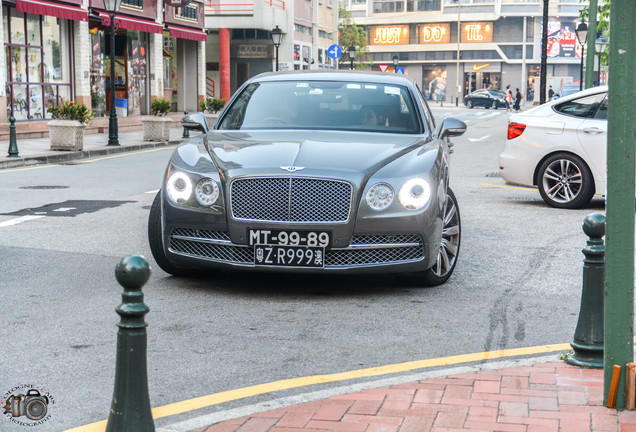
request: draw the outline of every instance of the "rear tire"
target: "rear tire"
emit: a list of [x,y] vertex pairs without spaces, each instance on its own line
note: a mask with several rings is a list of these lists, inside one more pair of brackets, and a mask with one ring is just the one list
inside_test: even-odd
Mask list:
[[566,153],[558,153],[545,160],[538,171],[537,184],[543,200],[552,207],[567,209],[577,209],[586,206],[594,196],[595,190],[594,178],[588,166],[582,159],[575,155]]
[[187,276],[192,274],[192,271],[186,268],[177,266],[168,261],[163,248],[161,218],[161,191],[156,196],[152,204],[149,215],[148,224],[148,236],[150,248],[152,255],[159,267],[164,271],[175,276]]
[[433,267],[421,273],[421,280],[425,286],[437,286],[446,282],[452,274],[456,265],[460,247],[461,239],[461,220],[457,200],[452,190],[448,188],[445,208],[441,243],[436,262]]

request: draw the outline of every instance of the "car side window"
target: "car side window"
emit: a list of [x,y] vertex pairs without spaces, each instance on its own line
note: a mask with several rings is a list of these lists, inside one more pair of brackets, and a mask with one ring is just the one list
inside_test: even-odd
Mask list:
[[582,97],[558,104],[554,106],[555,111],[559,112],[566,115],[583,118],[594,118],[605,97],[605,93],[604,93]]
[[418,84],[416,84],[418,91],[418,97],[422,106],[424,113],[425,120],[428,130],[431,131],[435,130],[435,122],[429,107],[426,101]]
[[600,120],[607,120],[608,100],[608,94],[603,100],[601,104],[598,109],[594,118]]

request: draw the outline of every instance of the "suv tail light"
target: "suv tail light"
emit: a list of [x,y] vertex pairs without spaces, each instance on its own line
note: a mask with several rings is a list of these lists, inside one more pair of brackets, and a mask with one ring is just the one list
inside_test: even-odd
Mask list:
[[527,125],[523,124],[514,122],[509,122],[508,125],[508,130],[507,137],[509,140],[517,137],[521,135],[524,131]]

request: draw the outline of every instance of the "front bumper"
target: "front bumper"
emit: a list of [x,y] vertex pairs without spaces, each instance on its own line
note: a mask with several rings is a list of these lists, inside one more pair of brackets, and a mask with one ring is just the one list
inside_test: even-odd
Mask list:
[[[441,240],[442,221],[441,215],[434,206],[406,217],[392,217],[354,222],[338,225],[273,225],[260,222],[230,221],[229,225],[224,217],[217,217],[176,207],[164,201],[162,214],[164,251],[169,261],[180,266],[202,268],[233,268],[247,270],[302,272],[348,271],[357,272],[407,272],[424,271],[434,264]],[[259,229],[332,231],[332,247],[325,250],[324,268],[261,266],[255,265],[254,248],[247,244],[246,233],[249,228]]]

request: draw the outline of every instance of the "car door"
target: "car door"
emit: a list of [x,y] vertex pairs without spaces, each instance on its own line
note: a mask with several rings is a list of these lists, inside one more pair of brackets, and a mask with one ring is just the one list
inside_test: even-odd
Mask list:
[[597,95],[597,100],[601,98],[597,110],[593,113],[580,124],[577,129],[577,136],[582,147],[593,165],[592,169],[598,171],[599,180],[605,181],[607,173],[606,166],[607,144],[607,117],[608,97],[604,94]]

